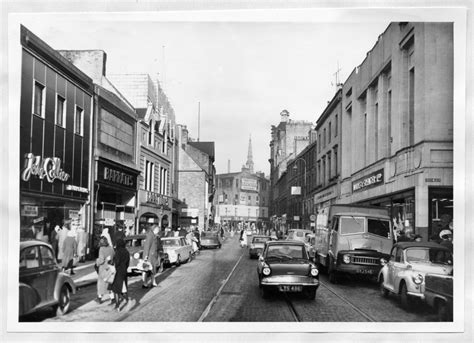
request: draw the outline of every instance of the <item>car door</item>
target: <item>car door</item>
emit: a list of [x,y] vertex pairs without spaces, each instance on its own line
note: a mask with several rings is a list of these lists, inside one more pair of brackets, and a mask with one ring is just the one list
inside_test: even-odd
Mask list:
[[39,246],[40,251],[41,261],[40,272],[44,280],[46,286],[44,291],[44,295],[43,299],[47,302],[54,300],[54,294],[55,286],[59,270],[52,251],[49,247],[45,246]]
[[400,274],[403,269],[404,269],[403,250],[402,248],[398,247],[395,255],[395,259],[392,270],[391,271],[392,287],[394,292],[397,293],[398,291],[398,287],[400,279]]
[[190,246],[184,238],[181,238],[180,241],[181,248],[180,246],[181,251],[180,252],[182,259],[188,258],[189,254],[190,250],[191,252],[191,248]]
[[23,308],[24,312],[28,311],[43,302],[46,294],[47,283],[45,279],[45,275],[40,273],[40,255],[38,246],[31,246],[23,249],[20,253],[20,282],[25,284],[28,286],[20,289],[20,297],[25,297],[25,299],[19,299],[21,305],[22,300],[28,305]]

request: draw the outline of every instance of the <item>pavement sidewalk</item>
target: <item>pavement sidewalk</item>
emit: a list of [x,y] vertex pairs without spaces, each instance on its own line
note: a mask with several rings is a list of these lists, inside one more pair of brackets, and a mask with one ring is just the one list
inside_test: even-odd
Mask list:
[[77,288],[78,287],[83,287],[97,282],[97,274],[94,268],[95,260],[93,261],[87,261],[84,263],[80,263],[74,268],[75,274],[71,276]]

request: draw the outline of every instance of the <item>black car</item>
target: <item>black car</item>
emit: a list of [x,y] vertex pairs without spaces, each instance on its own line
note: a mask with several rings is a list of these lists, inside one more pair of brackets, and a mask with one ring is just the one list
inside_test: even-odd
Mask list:
[[62,272],[56,261],[51,245],[42,241],[31,239],[20,242],[19,276],[19,316],[21,317],[35,312],[46,307],[51,307],[56,311],[56,315],[61,316],[67,313],[70,307],[70,295],[76,292],[76,288],[74,282],[68,275]]
[[266,298],[268,291],[291,292],[302,292],[310,299],[315,299],[317,289],[319,286],[319,272],[316,266],[310,259],[303,241],[286,241],[272,241],[266,242],[264,250],[260,256],[257,268],[259,284],[262,297]]

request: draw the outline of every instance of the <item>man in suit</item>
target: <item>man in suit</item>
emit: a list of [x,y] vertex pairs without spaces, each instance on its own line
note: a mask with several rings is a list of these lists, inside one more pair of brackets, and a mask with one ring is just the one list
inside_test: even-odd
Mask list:
[[[161,264],[161,254],[163,251],[161,240],[159,233],[159,225],[155,225],[148,230],[146,236],[144,246],[143,256],[145,261],[148,261],[151,265],[151,276],[152,288],[157,286],[155,278],[157,269]],[[147,280],[147,273],[143,271],[142,276],[143,288],[148,288],[149,280]]]

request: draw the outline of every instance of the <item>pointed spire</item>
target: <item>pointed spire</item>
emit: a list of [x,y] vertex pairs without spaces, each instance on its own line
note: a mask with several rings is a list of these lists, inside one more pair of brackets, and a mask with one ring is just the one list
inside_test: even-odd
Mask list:
[[249,140],[248,155],[246,165],[249,170],[249,171],[252,175],[254,172],[254,165],[253,161],[252,148],[251,135],[249,135]]

